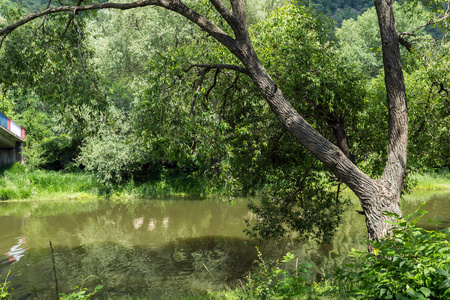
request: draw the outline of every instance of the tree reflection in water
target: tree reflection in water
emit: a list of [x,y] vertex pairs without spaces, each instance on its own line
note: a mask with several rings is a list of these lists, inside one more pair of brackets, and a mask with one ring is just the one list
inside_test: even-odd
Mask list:
[[[117,296],[126,295],[143,296],[157,299],[191,295],[213,289],[220,289],[238,284],[237,280],[245,277],[257,257],[255,247],[242,233],[244,227],[243,218],[248,215],[245,200],[237,201],[235,207],[226,202],[207,200],[160,200],[156,201],[132,201],[128,203],[37,202],[32,205],[24,203],[8,203],[0,208],[0,225],[10,224],[0,228],[0,249],[7,252],[18,236],[26,236],[29,249],[13,266],[13,274],[21,274],[10,282],[14,297],[18,299],[34,296],[44,299],[55,298],[52,265],[48,240],[53,242],[60,292],[69,293],[89,275],[95,275],[102,280],[104,287],[99,296],[113,295]],[[364,218],[354,212],[355,206],[347,211],[344,222],[330,245],[320,244],[314,241],[297,242],[286,240],[258,244],[266,258],[283,256],[288,250],[302,261],[312,262],[314,271],[320,278],[336,264],[342,262],[351,248],[366,249],[366,232]],[[445,193],[440,196],[428,196],[430,210],[433,218],[435,213],[444,212],[448,221],[450,214],[448,206],[449,193]],[[405,211],[414,210],[423,199],[418,196],[419,200],[409,199],[404,204]],[[86,283],[85,287],[92,289],[100,283],[97,278]],[[5,261],[0,259],[0,267],[4,270]],[[3,270],[0,277],[5,275]]]

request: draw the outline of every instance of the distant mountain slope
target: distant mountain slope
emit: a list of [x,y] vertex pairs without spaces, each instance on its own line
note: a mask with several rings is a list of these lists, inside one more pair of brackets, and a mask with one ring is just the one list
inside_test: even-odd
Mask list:
[[373,0],[301,0],[297,3],[313,7],[320,13],[327,15],[336,20],[337,26],[340,27],[343,20],[351,18],[355,18],[374,5]]
[[23,7],[27,12],[36,12],[45,9],[47,6],[49,1],[47,0],[11,0],[11,2],[13,2],[17,3]]

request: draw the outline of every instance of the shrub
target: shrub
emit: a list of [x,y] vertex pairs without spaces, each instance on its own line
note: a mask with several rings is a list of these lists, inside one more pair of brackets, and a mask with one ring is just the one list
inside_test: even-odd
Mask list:
[[100,182],[106,184],[119,183],[127,179],[127,174],[129,174],[136,169],[137,162],[139,154],[133,146],[126,141],[126,137],[112,134],[105,134],[86,139],[85,143],[81,148],[81,152],[78,158],[78,163],[84,166],[86,170],[94,173]]
[[347,269],[338,271],[337,282],[341,291],[348,296],[367,299],[450,299],[450,227],[440,231],[431,231],[416,227],[416,223],[427,211],[419,211],[423,204],[418,209],[403,220],[397,217],[391,236],[378,242],[369,242],[374,249],[372,253],[353,251],[352,263],[346,266]]
[[254,297],[258,299],[291,299],[295,296],[305,295],[310,293],[312,289],[308,282],[308,276],[312,265],[307,263],[303,263],[299,265],[297,260],[294,270],[288,271],[287,268],[287,264],[294,261],[294,255],[288,252],[281,261],[284,265],[285,269],[280,267],[278,261],[273,266],[269,266],[264,260],[260,251],[258,251],[257,269],[247,277],[248,280],[245,289],[248,297]]
[[9,271],[4,282],[2,283],[0,283],[0,300],[10,300],[11,298],[11,296],[9,292],[8,293],[7,283],[7,279],[10,273]]

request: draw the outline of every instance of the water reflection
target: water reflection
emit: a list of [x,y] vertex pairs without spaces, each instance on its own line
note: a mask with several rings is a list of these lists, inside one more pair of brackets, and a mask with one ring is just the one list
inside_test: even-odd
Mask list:
[[8,260],[13,263],[19,261],[21,257],[23,257],[25,253],[25,251],[29,248],[24,248],[23,246],[26,242],[26,241],[25,237],[24,237],[17,238],[18,241],[16,245],[12,246],[9,252],[5,253],[5,255],[8,259],[9,256],[9,259]]
[[141,228],[144,222],[144,218],[142,216],[141,218],[137,218],[133,220],[134,228],[135,230],[136,228],[136,230]]
[[[143,296],[151,298],[162,298],[191,295],[236,284],[252,268],[252,263],[257,257],[255,248],[242,233],[244,227],[243,218],[248,215],[246,200],[236,201],[235,207],[226,202],[212,201],[161,200],[157,201],[132,201],[128,203],[88,202],[36,202],[0,203],[0,253],[10,254],[0,258],[0,280],[3,280],[9,267],[20,276],[9,278],[15,299],[39,298],[44,299],[54,298],[54,283],[49,241],[53,244],[60,291],[66,293],[78,286],[90,275],[97,275],[105,286],[100,297],[128,295]],[[266,257],[280,257],[288,251],[293,252],[300,260],[313,262],[315,272],[320,276],[327,273],[335,264],[341,262],[352,248],[365,249],[367,236],[364,217],[355,213],[356,205],[345,213],[344,222],[335,236],[333,243],[326,245],[311,241],[301,244],[288,240],[259,244]],[[408,198],[401,204],[406,214],[412,211],[427,197],[429,201],[424,209],[429,211],[431,217],[442,216],[446,226],[450,225],[450,207],[448,203],[450,192],[439,195]],[[85,287],[92,288],[99,284],[99,279],[90,279]],[[424,219],[421,226],[427,226]],[[14,265],[9,259],[15,258]]]
[[[439,193],[435,193],[430,195],[429,193],[417,193],[410,195],[406,195],[405,198],[402,202],[402,208],[405,215],[409,214],[415,211],[422,203],[426,201],[426,204],[420,209],[429,212],[418,222],[418,226],[430,230],[439,230],[450,226],[450,192],[441,192]],[[434,220],[438,219],[439,223],[434,222]]]

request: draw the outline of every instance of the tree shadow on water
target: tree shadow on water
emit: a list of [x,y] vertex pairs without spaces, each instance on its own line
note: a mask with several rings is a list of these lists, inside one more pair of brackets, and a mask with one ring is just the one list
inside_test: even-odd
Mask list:
[[[76,290],[75,286],[80,286],[89,275],[96,275],[85,282],[84,287],[91,291],[100,283],[105,286],[95,297],[101,299],[124,296],[143,297],[154,299],[178,298],[203,294],[211,290],[218,290],[237,285],[239,280],[243,278],[250,269],[257,256],[255,247],[247,244],[247,239],[208,236],[210,237],[179,239],[155,248],[136,246],[129,247],[113,243],[91,244],[74,248],[59,247],[54,245],[55,260],[59,293],[69,293]],[[41,299],[50,299],[55,298],[55,282],[50,250],[42,249],[38,250],[30,250],[26,258],[22,260],[15,266],[15,270],[19,275],[10,282],[14,299],[27,299],[36,297]]]

